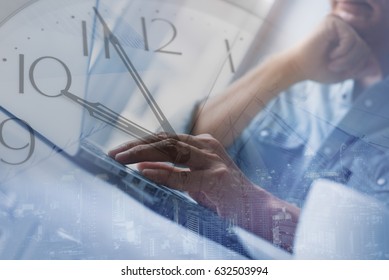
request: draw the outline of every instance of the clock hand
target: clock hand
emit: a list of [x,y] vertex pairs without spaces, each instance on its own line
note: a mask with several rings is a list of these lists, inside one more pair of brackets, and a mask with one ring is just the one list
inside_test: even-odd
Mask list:
[[125,66],[137,85],[157,119],[161,126],[164,131],[165,132],[174,137],[176,134],[173,128],[165,116],[155,100],[144,83],[142,79],[121,45],[118,39],[109,28],[105,21],[95,6],[93,8],[99,20],[103,26],[105,34],[108,34],[108,38],[111,43]]
[[[85,108],[91,116],[112,126],[146,143],[150,143],[154,146],[153,142],[156,141],[164,140],[154,133],[144,128],[120,115],[102,104],[98,102],[91,102],[83,99],[71,93],[67,90],[62,90],[61,93],[63,95]],[[172,157],[170,153],[156,146],[156,149],[170,157]]]
[[158,138],[154,133],[144,128],[129,120],[100,103],[96,102],[91,102],[83,99],[73,94],[66,90],[62,90],[61,93],[78,104],[82,106],[88,111],[89,115],[106,123],[140,140],[144,140],[146,137],[151,138]]
[[[63,95],[72,100],[76,103],[82,106],[88,110],[89,114],[93,117],[102,121],[138,139],[144,139],[145,137],[153,139],[158,138],[154,133],[148,130],[125,118],[107,107],[100,103],[94,103],[83,99],[69,92],[72,82],[72,78],[71,73],[69,69],[66,64],[57,58],[47,56],[49,57],[43,57],[35,61],[32,65],[30,71],[30,78],[32,82],[33,87],[41,94],[47,97],[54,98]],[[37,64],[44,59],[52,59],[59,63],[64,69],[66,74],[66,84],[65,89],[59,90],[60,94],[56,94],[54,95],[43,92],[37,85],[35,81],[34,75],[34,71]]]

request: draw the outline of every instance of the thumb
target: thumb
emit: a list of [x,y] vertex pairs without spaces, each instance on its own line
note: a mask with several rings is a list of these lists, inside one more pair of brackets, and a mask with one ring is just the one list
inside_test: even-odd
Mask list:
[[202,192],[201,191],[199,192],[189,191],[188,194],[201,205],[214,211],[215,213],[217,210],[216,205]]
[[344,56],[352,49],[357,42],[358,36],[354,30],[340,19],[334,16],[331,16],[332,21],[331,28],[332,37],[331,35],[332,42],[331,43],[332,47],[329,51],[329,59],[332,61]]

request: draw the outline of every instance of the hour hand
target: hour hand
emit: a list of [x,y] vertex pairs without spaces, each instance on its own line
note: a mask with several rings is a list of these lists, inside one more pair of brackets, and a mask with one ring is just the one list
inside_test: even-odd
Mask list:
[[88,111],[89,115],[114,127],[140,140],[144,140],[147,136],[147,138],[158,138],[154,133],[148,130],[129,120],[102,104],[98,102],[91,102],[83,99],[73,94],[68,91],[62,91],[62,94],[75,102],[83,107]]

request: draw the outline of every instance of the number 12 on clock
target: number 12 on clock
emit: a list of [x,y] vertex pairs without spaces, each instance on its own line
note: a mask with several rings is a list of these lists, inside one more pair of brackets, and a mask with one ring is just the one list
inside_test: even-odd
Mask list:
[[[144,51],[170,55],[182,56],[184,54],[183,50],[176,46],[176,41],[179,40],[179,30],[173,22],[167,19],[159,17],[148,20],[143,16],[139,18],[141,32],[135,34],[142,34],[137,37],[142,37],[142,47]],[[223,46],[221,43],[220,45],[221,51],[224,51],[228,61],[229,68],[232,74],[236,72],[235,64],[232,52],[233,47],[229,39],[224,39],[224,50],[222,50]],[[89,49],[90,43],[88,39],[88,25],[86,20],[81,20],[82,47],[83,55],[87,57],[90,53]],[[105,58],[110,60],[111,56],[110,44],[108,36],[109,36],[108,32],[102,26],[103,32],[104,48]],[[120,41],[125,45],[132,45],[137,47],[135,40],[127,39],[131,36],[118,36]],[[162,33],[166,34],[163,39],[160,39],[158,43],[153,43],[152,36]]]

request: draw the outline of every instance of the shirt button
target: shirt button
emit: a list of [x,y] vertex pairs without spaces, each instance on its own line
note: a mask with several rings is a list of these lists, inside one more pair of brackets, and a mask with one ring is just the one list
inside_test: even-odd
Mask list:
[[377,181],[377,185],[382,186],[384,186],[386,184],[387,180],[384,178],[379,178]]
[[260,132],[260,136],[264,138],[269,136],[270,134],[268,130],[263,130]]

